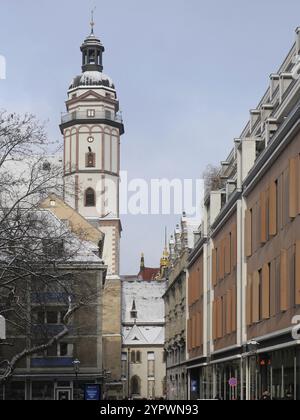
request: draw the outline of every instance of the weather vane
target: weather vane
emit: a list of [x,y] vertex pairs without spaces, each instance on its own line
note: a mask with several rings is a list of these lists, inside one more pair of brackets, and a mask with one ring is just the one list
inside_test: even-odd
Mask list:
[[90,24],[91,28],[91,34],[94,35],[94,28],[95,24],[94,19],[94,13],[96,9],[96,5],[91,11],[91,20]]

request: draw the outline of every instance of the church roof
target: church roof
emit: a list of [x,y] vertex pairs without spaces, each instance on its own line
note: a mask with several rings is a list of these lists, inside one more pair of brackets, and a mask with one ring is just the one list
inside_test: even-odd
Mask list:
[[165,336],[164,327],[162,326],[141,326],[135,325],[132,327],[123,327],[122,336],[123,334],[123,345],[130,345],[132,346],[137,345],[141,346],[142,345],[163,345]]
[[153,268],[145,267],[141,269],[138,275],[138,279],[141,280],[147,281],[151,281],[155,280],[160,273],[160,268]]
[[[142,280],[134,279],[136,280],[128,280],[126,277],[122,279],[122,320],[123,324],[132,324],[137,323],[138,325],[153,326],[164,324],[165,320],[165,310],[163,296],[166,289],[166,282],[160,281],[152,281],[146,282]],[[135,304],[135,316],[133,319],[132,315],[133,301]]]

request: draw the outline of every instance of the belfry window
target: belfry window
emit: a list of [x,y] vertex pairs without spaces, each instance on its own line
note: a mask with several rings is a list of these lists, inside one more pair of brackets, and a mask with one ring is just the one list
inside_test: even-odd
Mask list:
[[94,154],[89,146],[89,151],[90,152],[86,153],[86,167],[89,168],[94,168],[95,166],[95,152]]
[[85,193],[85,207],[95,207],[96,203],[95,191],[92,188],[88,188]]
[[95,109],[88,109],[87,112],[87,117],[90,118],[94,118],[95,116]]

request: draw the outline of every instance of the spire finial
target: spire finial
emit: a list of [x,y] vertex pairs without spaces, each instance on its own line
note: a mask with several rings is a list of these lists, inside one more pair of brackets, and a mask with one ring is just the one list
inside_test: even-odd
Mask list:
[[165,250],[167,250],[167,227],[165,227]]
[[94,7],[91,11],[91,20],[90,24],[91,28],[91,35],[94,35],[94,28],[95,24],[94,19],[94,13],[96,9],[96,7]]

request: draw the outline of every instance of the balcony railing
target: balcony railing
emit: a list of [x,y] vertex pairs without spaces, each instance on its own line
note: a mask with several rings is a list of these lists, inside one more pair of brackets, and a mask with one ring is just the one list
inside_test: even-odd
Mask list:
[[123,123],[122,114],[120,113],[115,113],[112,111],[107,110],[103,111],[97,111],[90,113],[92,112],[84,111],[76,111],[68,113],[62,114],[61,121],[62,124],[78,120],[107,120],[119,123]]

